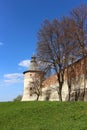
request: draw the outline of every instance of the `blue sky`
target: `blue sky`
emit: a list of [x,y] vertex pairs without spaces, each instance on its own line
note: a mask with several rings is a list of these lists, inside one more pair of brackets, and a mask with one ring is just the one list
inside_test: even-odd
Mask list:
[[38,32],[41,25],[45,19],[47,19],[51,20],[55,18],[56,18],[60,19],[62,16],[66,16],[69,15],[69,11],[77,6],[82,3],[86,3],[87,5],[87,0],[0,0],[0,101],[10,101],[14,99],[17,95],[23,94],[23,75],[22,73],[23,71],[28,69],[29,63],[32,53],[35,53],[35,51],[37,40],[37,32]]

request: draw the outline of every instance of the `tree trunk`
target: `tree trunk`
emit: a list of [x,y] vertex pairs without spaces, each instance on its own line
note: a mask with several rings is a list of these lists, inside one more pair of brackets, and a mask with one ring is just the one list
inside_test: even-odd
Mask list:
[[71,90],[71,86],[68,86],[68,90],[69,96],[68,94],[69,98],[68,96],[68,101],[70,101],[70,96]]
[[63,102],[62,101],[62,86],[59,87],[59,93],[58,91],[59,97],[59,101]]
[[39,99],[39,95],[37,93],[37,102]]

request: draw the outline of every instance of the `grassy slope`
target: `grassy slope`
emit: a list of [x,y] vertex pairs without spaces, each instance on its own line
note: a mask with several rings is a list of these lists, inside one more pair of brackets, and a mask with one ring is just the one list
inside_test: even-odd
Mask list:
[[0,130],[87,130],[87,102],[50,102],[10,102],[6,103],[0,103]]

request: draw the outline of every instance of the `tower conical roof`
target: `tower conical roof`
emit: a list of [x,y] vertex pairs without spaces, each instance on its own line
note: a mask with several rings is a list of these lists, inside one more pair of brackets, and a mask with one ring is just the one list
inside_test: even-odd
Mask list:
[[29,69],[29,71],[39,71],[39,69],[36,59],[35,55],[34,54],[31,58]]

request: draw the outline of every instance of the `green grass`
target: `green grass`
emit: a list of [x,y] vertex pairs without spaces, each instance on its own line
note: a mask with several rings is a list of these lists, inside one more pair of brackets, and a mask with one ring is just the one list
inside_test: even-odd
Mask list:
[[14,102],[0,103],[0,130],[87,130],[87,102],[50,102],[39,102],[35,101],[37,102]]

